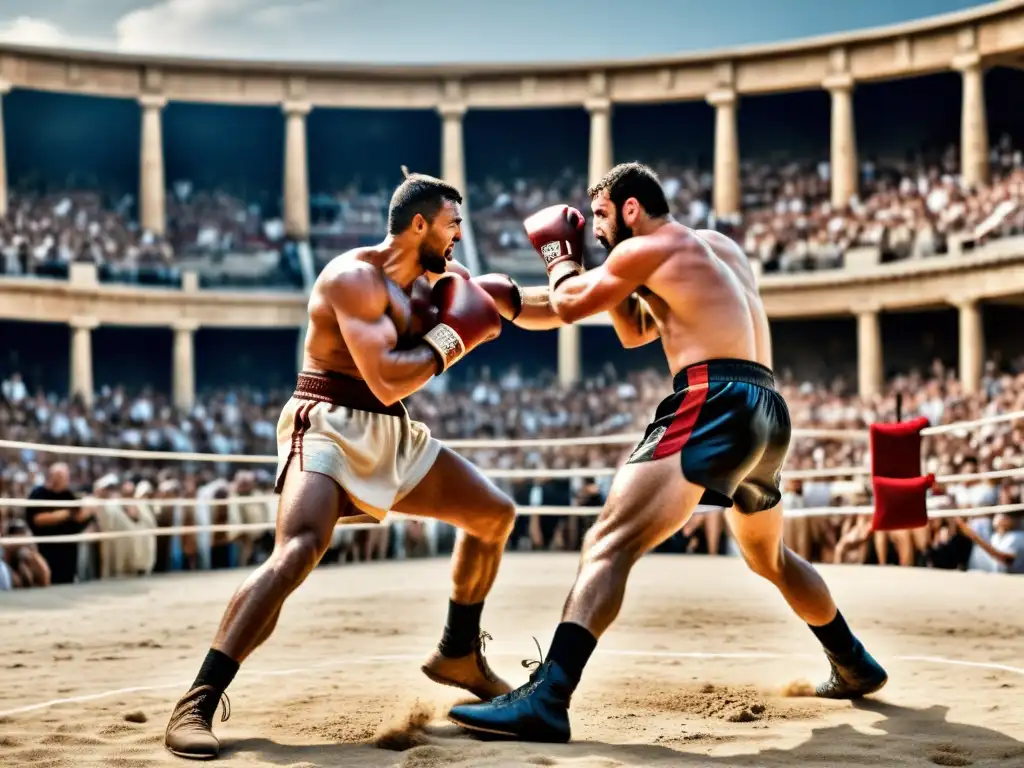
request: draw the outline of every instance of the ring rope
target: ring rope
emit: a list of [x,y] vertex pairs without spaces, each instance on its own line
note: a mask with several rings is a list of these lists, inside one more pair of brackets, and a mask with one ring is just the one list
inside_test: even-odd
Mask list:
[[[277,457],[239,454],[213,454],[74,446],[60,446],[20,441],[0,440],[0,449],[29,450],[47,453],[133,459],[261,464],[278,463]],[[165,536],[209,532],[254,532],[274,530],[274,523],[240,524],[147,528],[41,537],[25,536],[0,537],[0,544],[23,545],[31,543],[79,543],[148,535]],[[277,494],[202,500],[189,498],[163,499],[88,498],[61,502],[60,508],[100,507],[110,505],[167,507],[225,506],[235,504],[276,504]],[[453,448],[553,447],[571,445],[633,444],[643,438],[642,433],[572,438],[504,440],[451,440],[444,443]],[[561,478],[613,476],[617,468],[585,468],[557,469],[538,468],[534,469],[481,469],[484,475],[495,478]],[[926,428],[921,435],[937,435],[1024,418],[1024,410]],[[849,467],[789,471],[784,475],[790,479],[804,479],[865,476],[871,473],[868,467]],[[874,506],[836,506],[787,510],[785,516],[794,518],[818,516],[873,514]],[[968,517],[1024,510],[1024,503],[953,510],[929,510],[929,518]],[[935,481],[942,484],[975,480],[1024,476],[1024,466],[978,473],[938,476]],[[816,437],[820,439],[867,439],[868,431],[862,430],[794,429],[792,437]],[[565,507],[541,506],[524,508],[516,514],[563,515],[585,516],[598,514],[595,507]],[[0,506],[26,508],[55,508],[54,501],[7,498],[0,498]],[[338,523],[352,530],[371,530],[390,523],[390,516],[381,523]],[[398,517],[414,519],[409,516],[393,513]]]
[[1016,411],[1000,414],[969,421],[954,422],[949,424],[927,427],[921,430],[922,436],[930,436],[944,434],[977,427],[1018,420],[1024,418],[1024,411]]
[[[0,449],[24,450],[72,456],[88,456],[159,461],[187,461],[218,463],[277,464],[277,456],[244,454],[226,454],[111,448],[88,446],[67,446],[12,440],[0,440]],[[530,447],[567,447],[605,445],[634,445],[643,438],[643,433],[627,433],[615,435],[573,438],[487,439],[461,439],[440,441],[452,449],[476,449]],[[793,430],[792,437],[799,438],[868,440],[867,431],[814,429],[816,430]]]
[[[135,538],[145,536],[171,536],[202,533],[233,532],[242,533],[255,533],[273,531],[277,523],[241,523],[129,529],[125,530],[48,536],[14,536],[0,537],[0,546],[24,546],[29,544],[88,543],[124,538]],[[835,506],[831,507],[797,508],[784,511],[784,518],[873,515],[873,506]],[[1024,511],[1024,503],[1018,503],[961,509],[929,510],[927,515],[932,519],[959,517],[965,518],[1020,511]],[[601,507],[538,506],[517,508],[517,516],[530,515],[587,517],[600,515]],[[390,512],[385,520],[378,523],[353,522],[349,524],[340,519],[337,526],[347,530],[377,530],[398,520],[411,520],[430,521],[434,518],[425,518],[394,512]],[[693,514],[705,514],[718,509],[698,508]],[[238,497],[251,499],[256,497]]]
[[[8,440],[0,440],[0,449],[29,450],[48,453],[131,459],[266,464],[277,464],[278,458],[273,456],[123,449],[83,446],[57,446],[49,444]],[[635,444],[642,439],[643,433],[626,433],[614,435],[567,438],[494,439],[461,439],[441,441],[451,448],[473,449],[525,447],[557,447],[591,445]],[[976,427],[1024,419],[1024,410],[971,420],[925,428],[920,432],[924,436],[938,435]],[[802,428],[792,429],[791,437],[844,440],[868,440],[868,430]]]
[[[247,496],[232,496],[227,498],[202,500],[194,498],[100,498],[92,497],[56,502],[49,500],[0,497],[0,507],[27,508],[67,508],[100,507],[107,505],[132,506],[167,506],[196,507],[202,505],[213,506],[228,506],[233,504],[276,503],[279,497],[276,493]],[[564,478],[579,477],[612,476],[617,472],[614,468],[579,468],[555,470],[538,469],[534,470],[480,470],[488,477],[560,477]],[[976,480],[1024,477],[1024,466],[999,470],[941,476],[935,478],[936,483],[943,484]],[[801,479],[862,476],[871,474],[868,468],[837,468],[814,470],[798,470],[783,473],[786,479]],[[840,507],[829,507],[835,511]]]

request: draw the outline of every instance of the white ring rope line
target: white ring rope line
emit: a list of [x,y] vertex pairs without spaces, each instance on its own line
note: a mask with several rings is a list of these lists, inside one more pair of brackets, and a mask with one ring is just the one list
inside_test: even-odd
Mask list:
[[[253,503],[269,503],[276,504],[279,497],[275,493],[249,496],[233,496],[221,499],[200,500],[193,498],[148,498],[138,499],[121,497],[101,499],[94,497],[63,501],[37,500],[8,497],[0,497],[0,507],[54,509],[63,508],[98,507],[109,505],[132,506],[136,505],[196,507],[201,505],[218,506]],[[533,479],[548,478],[603,477],[616,475],[617,468],[585,468],[553,469],[538,468],[534,469],[481,469],[481,473],[488,477]],[[847,477],[865,477],[871,475],[871,469],[864,467],[849,467],[783,471],[783,479],[821,479]],[[1007,469],[936,477],[936,484],[946,484],[976,480],[1024,477],[1024,466]]]
[[[208,532],[253,532],[257,533],[276,530],[276,522],[260,523],[235,523],[146,528],[142,527],[113,531],[45,536],[24,536],[20,535],[0,537],[0,545],[23,546],[29,544],[79,543],[148,536],[170,536]],[[346,530],[377,530],[399,520],[431,521],[435,518],[418,517],[391,510],[383,521],[372,523],[364,523],[365,515],[358,515],[350,518],[340,518],[336,525]],[[536,506],[519,508],[516,515],[552,515],[597,516],[603,508],[593,507]]]
[[962,510],[958,509],[942,509],[928,510],[928,516],[933,519],[940,518],[967,517],[1024,511],[1024,503],[1018,503],[1014,504],[1009,504],[995,505],[986,507]]
[[[28,450],[63,455],[78,455],[147,460],[188,461],[223,463],[277,464],[277,457],[242,454],[223,454],[107,448],[84,446],[60,446],[22,441],[0,440],[0,449]],[[636,444],[643,436],[640,432],[615,435],[599,436],[584,436],[573,438],[488,439],[459,439],[442,442],[452,448],[473,449],[527,447],[553,447],[595,445]],[[825,440],[869,440],[869,430],[858,429],[796,428],[791,431],[791,438],[813,438]],[[940,434],[1024,418],[1024,410],[979,419],[926,428],[920,433],[925,436]]]
[[[69,543],[89,543],[124,538],[135,538],[145,536],[170,536],[201,533],[205,532],[214,533],[247,532],[260,533],[274,530],[275,523],[239,523],[190,526],[181,526],[173,528],[135,528],[126,530],[59,535],[44,537],[20,537],[16,536],[0,537],[0,545],[16,546],[31,543]],[[368,530],[381,528],[381,523],[353,523],[349,524],[339,521],[339,526],[347,530]]]
[[[0,450],[27,450],[62,455],[75,455],[144,460],[185,461],[220,463],[277,464],[278,458],[274,456],[243,454],[225,454],[109,448],[90,446],[66,446],[22,441],[0,440]],[[583,436],[572,438],[482,439],[465,439],[441,440],[443,444],[454,449],[483,449],[529,447],[567,447],[601,445],[632,445],[640,442],[644,433],[627,433],[623,434],[600,436]],[[791,437],[795,438],[868,440],[867,430],[809,429],[792,429]]]
[[1024,476],[1024,467],[1017,467],[998,470],[994,470],[978,473],[957,474],[953,475],[939,476],[935,478],[935,483],[945,484],[975,480],[990,479],[995,479]]
[[[0,546],[25,546],[31,544],[83,543],[148,536],[171,536],[211,532],[258,533],[275,530],[276,522],[260,523],[237,523],[148,528],[142,527],[113,531],[47,536],[14,536],[0,537]],[[783,515],[788,518],[874,515],[875,506],[832,506],[828,507],[797,508],[785,509]],[[1024,503],[958,509],[927,510],[929,519],[960,517],[965,518],[1024,511]],[[577,517],[598,516],[603,508],[598,506],[569,507],[565,506],[525,506],[517,508],[517,516],[570,516]],[[390,512],[383,521],[365,524],[365,516],[358,516],[348,523],[342,517],[336,525],[345,530],[378,530],[400,520],[430,521],[435,519]],[[694,510],[695,515],[709,514],[723,508],[703,506]]]
[[[408,662],[422,660],[422,654],[396,653],[371,656],[347,656],[304,667],[273,670],[246,669],[235,682],[234,686],[243,685],[270,677],[302,674],[340,667],[392,662]],[[628,658],[667,658],[703,660],[711,659],[758,660],[796,658],[814,658],[814,654],[799,653],[745,652],[719,652],[653,651],[597,648],[595,654]],[[192,679],[128,687],[41,702],[7,710],[0,711],[0,717],[15,716],[67,704],[77,704],[122,695],[160,691],[187,687]],[[998,671],[1024,676],[1024,668],[992,662],[971,661],[931,656],[901,655],[892,657],[895,661],[957,666]],[[487,650],[490,656],[522,656],[522,652],[495,650]]]
[[169,506],[194,507],[205,505],[212,506],[229,506],[234,504],[269,503],[276,505],[279,497],[275,494],[247,496],[233,496],[221,499],[213,498],[206,500],[191,498],[111,498],[103,499],[91,496],[75,500],[59,501],[35,499],[0,498],[0,507],[33,508],[44,508],[51,510],[88,507],[99,508],[109,505],[162,507]]
[[[110,504],[125,506],[141,505],[194,507],[202,505],[217,506],[251,503],[277,503],[277,494],[247,496],[236,496],[220,499],[199,500],[192,498],[113,498],[101,499],[94,497],[63,501],[37,500],[8,497],[0,497],[0,507],[29,508],[65,508],[100,507]],[[555,469],[538,468],[534,469],[480,469],[486,477],[528,479],[551,478],[602,477],[613,476],[619,471],[615,468],[581,468]],[[851,467],[783,471],[783,479],[821,479],[847,477],[864,477],[872,475],[868,467]],[[1000,470],[941,476],[936,476],[935,483],[946,484],[976,480],[1024,477],[1024,466]]]
[[164,461],[265,464],[276,464],[279,460],[274,456],[238,454],[219,454],[108,448],[88,446],[64,446],[20,441],[0,440],[0,449],[28,450],[52,454],[74,456],[87,456],[158,461]]
[[964,421],[924,428],[921,432],[921,436],[930,436],[965,430],[980,426],[985,426],[999,423],[1024,419],[1024,411],[1015,411],[968,421]]

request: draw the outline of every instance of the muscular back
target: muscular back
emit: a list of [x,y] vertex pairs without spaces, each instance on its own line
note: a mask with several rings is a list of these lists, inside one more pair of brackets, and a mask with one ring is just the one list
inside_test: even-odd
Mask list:
[[671,222],[639,240],[645,241],[641,247],[660,251],[664,257],[638,291],[648,305],[657,325],[668,363],[673,374],[687,366],[707,359],[730,358],[759,361],[758,336],[751,324],[748,292],[740,278],[706,241],[681,224]]
[[756,279],[748,257],[737,243],[730,238],[713,230],[696,230],[696,234],[708,244],[714,252],[736,275],[743,287],[747,302],[750,319],[756,336],[757,362],[767,367],[772,368],[772,348],[770,327],[765,309],[757,287]]

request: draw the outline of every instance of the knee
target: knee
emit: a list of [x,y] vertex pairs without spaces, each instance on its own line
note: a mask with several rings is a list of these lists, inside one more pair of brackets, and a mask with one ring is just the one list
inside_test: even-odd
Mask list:
[[476,536],[489,543],[502,544],[508,539],[514,528],[516,517],[516,508],[514,502],[506,496],[502,495],[496,499],[489,512],[477,527]]
[[318,537],[313,531],[303,531],[284,540],[267,561],[267,565],[276,578],[287,584],[296,584],[302,581],[318,563],[326,546],[322,547]]
[[773,583],[778,583],[781,579],[784,571],[785,555],[783,546],[776,547],[760,547],[744,550],[743,557],[750,570],[759,576]]

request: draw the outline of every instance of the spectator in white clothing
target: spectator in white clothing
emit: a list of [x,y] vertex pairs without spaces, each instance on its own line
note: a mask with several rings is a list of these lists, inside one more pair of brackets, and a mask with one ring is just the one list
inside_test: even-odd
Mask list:
[[958,518],[957,525],[960,532],[972,541],[975,547],[980,547],[989,557],[990,566],[985,568],[983,563],[978,563],[977,569],[1001,573],[1024,574],[1024,531],[1020,527],[1021,513],[1014,514],[998,514],[993,519],[991,536],[987,538],[979,534],[962,518]]

